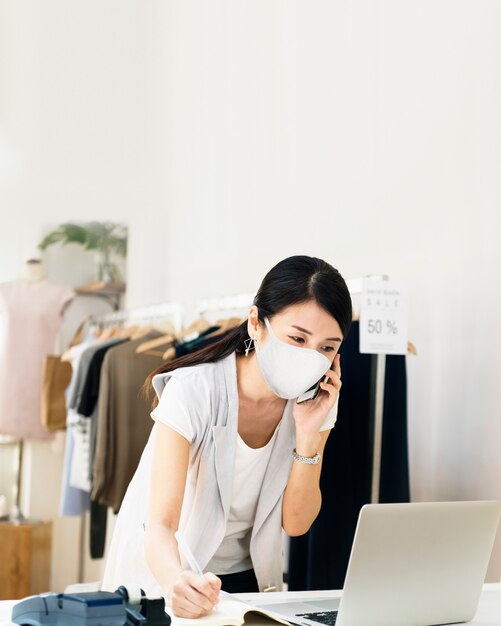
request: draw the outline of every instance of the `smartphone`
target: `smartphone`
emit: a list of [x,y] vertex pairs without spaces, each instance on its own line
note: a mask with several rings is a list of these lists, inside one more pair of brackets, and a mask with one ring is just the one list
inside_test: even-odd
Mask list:
[[328,376],[323,376],[317,383],[304,393],[297,398],[296,402],[299,404],[310,400],[314,400],[318,395],[321,389],[320,384],[321,382],[326,383],[330,380]]

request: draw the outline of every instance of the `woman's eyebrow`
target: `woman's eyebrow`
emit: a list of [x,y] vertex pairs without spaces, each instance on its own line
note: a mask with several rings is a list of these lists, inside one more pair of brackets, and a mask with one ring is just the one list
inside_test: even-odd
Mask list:
[[[311,336],[312,334],[311,332],[301,327],[295,325],[291,325],[292,327],[293,328],[294,328]],[[324,339],[326,340],[324,341],[329,341],[342,342],[342,339],[335,337],[331,338]]]

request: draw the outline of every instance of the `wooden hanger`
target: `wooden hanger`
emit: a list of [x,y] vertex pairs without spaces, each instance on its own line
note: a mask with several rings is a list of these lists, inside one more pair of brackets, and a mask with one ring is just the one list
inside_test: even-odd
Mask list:
[[116,336],[122,339],[131,339],[132,336],[137,332],[140,327],[136,325],[132,325],[134,326],[126,327],[122,328],[117,331]]
[[99,341],[104,341],[113,337],[115,337],[118,331],[117,327],[110,326],[103,329],[103,330],[98,337]]
[[238,317],[233,317],[231,318],[221,319],[215,322],[214,326],[218,326],[218,328],[208,334],[204,335],[203,339],[211,337],[212,338],[223,334],[233,328],[237,327],[242,323],[242,319]]
[[[194,340],[203,332],[211,326],[208,321],[203,318],[199,318],[179,334],[179,339]],[[176,356],[176,350],[173,345],[169,345],[162,355],[163,360],[168,361],[172,361]],[[189,335],[194,335],[198,335],[191,339]]]
[[[176,336],[179,341],[179,339],[183,339],[193,340],[211,326],[208,321],[202,318],[196,320],[189,326]],[[172,360],[175,356],[175,348],[171,345],[176,338],[175,337],[168,341],[164,341],[159,343],[154,346],[150,346],[150,349],[165,344],[169,344],[167,348],[162,354],[162,358],[165,360]],[[192,334],[197,335],[192,339],[188,336]],[[159,340],[163,338],[158,338]]]
[[216,324],[222,323],[220,324],[224,327],[224,331],[227,331],[233,328],[235,328],[245,321],[248,318],[235,317],[231,317],[225,320],[218,320],[220,321]]
[[[246,318],[233,317],[232,318],[221,319],[215,322],[214,326],[219,327],[212,332],[205,335],[201,338],[202,341],[209,337],[213,338],[223,334],[232,328],[239,326]],[[162,357],[165,361],[169,361],[175,359],[175,348],[171,346],[164,352]]]
[[[175,335],[168,334],[144,342],[139,345],[136,349],[136,353],[140,354],[145,353],[150,353],[150,351],[161,346],[168,344],[172,344],[176,339]],[[159,353],[163,355],[163,352]]]
[[171,346],[165,351],[162,355],[163,360],[168,361],[172,361],[176,356],[176,352],[175,347]]
[[152,331],[156,331],[161,332],[167,335],[176,335],[176,331],[174,326],[171,322],[166,320],[163,320],[158,322],[147,324],[139,327],[137,332],[131,338],[132,340],[139,339],[145,336]]
[[198,318],[189,326],[185,329],[178,335],[179,339],[184,339],[191,334],[197,333],[201,333],[208,329],[211,325],[208,321],[203,318]]
[[412,342],[409,341],[407,345],[407,350],[408,354],[415,355],[417,355],[417,350],[415,346]]
[[153,351],[157,347],[173,343],[177,337],[174,326],[170,321],[163,321],[158,323],[145,326],[140,329],[132,338],[132,340],[144,337],[149,333],[153,331],[159,331],[164,333],[164,334],[153,339],[147,340],[139,345],[136,349],[136,353],[141,354],[148,354],[156,356],[162,356],[163,352]]
[[84,329],[87,323],[88,323],[92,316],[90,315],[86,315],[76,330],[72,338],[68,344],[67,348],[61,356],[61,360],[64,361],[71,362],[71,348],[78,345],[82,343],[84,336]]

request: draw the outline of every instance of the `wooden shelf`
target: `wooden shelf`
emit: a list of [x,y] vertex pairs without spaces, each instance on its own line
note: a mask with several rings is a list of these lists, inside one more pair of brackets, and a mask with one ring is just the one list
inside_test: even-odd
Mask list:
[[126,283],[122,282],[109,282],[101,281],[83,286],[75,289],[77,294],[87,296],[93,296],[103,298],[111,302],[114,310],[119,310],[121,297],[126,292]]
[[126,288],[126,283],[122,282],[107,282],[102,281],[83,286],[76,289],[75,291],[82,294],[89,293],[94,293],[106,295],[112,295],[121,294],[125,292]]

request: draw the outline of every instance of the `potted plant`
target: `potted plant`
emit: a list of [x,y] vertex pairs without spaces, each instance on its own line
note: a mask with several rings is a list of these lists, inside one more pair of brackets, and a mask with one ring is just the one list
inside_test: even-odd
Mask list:
[[98,280],[106,282],[119,282],[121,278],[120,272],[116,264],[112,260],[113,254],[125,258],[127,250],[127,227],[122,224],[107,222],[89,222],[85,223],[63,223],[54,231],[46,235],[38,247],[43,250],[57,243],[63,244],[74,243],[81,245],[88,250],[94,250],[98,256]]

